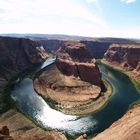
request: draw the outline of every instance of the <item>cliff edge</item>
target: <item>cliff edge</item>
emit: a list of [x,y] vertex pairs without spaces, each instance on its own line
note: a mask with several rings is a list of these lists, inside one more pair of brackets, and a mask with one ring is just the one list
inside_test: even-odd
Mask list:
[[126,73],[132,77],[137,81],[140,82],[140,44],[115,44],[111,45],[109,49],[107,51],[104,56],[104,60],[110,65],[114,67],[119,68],[124,71],[124,69]]
[[31,39],[16,38],[4,37],[0,37],[0,113],[7,108],[8,105],[7,102],[9,95],[10,94],[5,92],[5,91],[10,80],[18,74],[23,71],[30,67],[43,62],[47,57],[48,59],[48,55],[44,49],[38,42],[30,40]]
[[[52,107],[61,111],[66,114],[80,114],[89,113],[94,111],[98,109],[105,103],[108,98],[104,98],[104,95],[99,99],[100,96],[104,86],[101,78],[101,74],[97,65],[96,61],[93,56],[83,43],[77,42],[67,42],[57,51],[56,56],[56,62],[53,64],[45,68],[44,71],[37,76],[34,81],[34,87],[38,94],[42,96],[49,104],[53,106]],[[104,94],[107,96],[110,94]]]

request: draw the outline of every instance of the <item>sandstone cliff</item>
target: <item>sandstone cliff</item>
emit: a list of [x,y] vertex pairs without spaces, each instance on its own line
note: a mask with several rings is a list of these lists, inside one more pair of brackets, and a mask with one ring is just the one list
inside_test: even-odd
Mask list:
[[55,53],[60,47],[65,45],[67,43],[71,43],[69,44],[76,43],[80,43],[84,45],[85,45],[85,47],[89,50],[90,50],[91,53],[94,53],[94,58],[99,59],[103,58],[104,54],[107,50],[111,44],[138,44],[140,41],[136,40],[123,39],[119,38],[89,38],[91,39],[84,37],[80,38],[72,37],[74,38],[68,37],[56,38],[58,37],[53,38],[53,36],[51,37],[46,39],[44,38],[33,38],[36,40],[40,42],[40,44],[42,44],[47,52],[51,52]]
[[95,140],[139,140],[140,136],[140,106],[138,106],[140,105],[136,106],[129,110],[122,118],[115,122],[107,129],[101,133],[96,136],[96,137],[92,139]]
[[37,126],[30,120],[20,113],[13,109],[11,109],[1,115],[0,116],[0,140],[34,140],[68,140],[62,132],[54,131],[46,131],[41,128]]
[[76,44],[78,45],[80,42],[82,45],[86,45],[84,46],[89,50],[90,50],[91,53],[94,53],[94,57],[97,58],[101,58],[105,55],[104,54],[109,47],[109,45],[112,43],[108,42],[105,42],[93,41],[79,40],[75,41],[77,40],[73,40],[57,39],[34,39],[40,42],[40,44],[42,44],[47,52],[51,52],[55,53],[57,50],[63,46],[65,46],[65,44],[73,44],[77,45]]
[[92,84],[99,85],[100,87],[101,83],[101,74],[92,53],[86,48],[84,44],[75,42],[71,43],[66,43],[65,46],[61,47],[62,48],[58,50],[57,54],[56,65],[57,67],[64,75],[71,76],[79,77],[82,81],[84,81],[88,82]]
[[37,39],[38,42],[42,45],[43,45],[44,48],[47,52],[54,53],[63,45],[65,41],[64,40],[52,39]]
[[109,49],[107,51],[104,56],[104,59],[108,62],[110,63],[108,64],[118,67],[123,68],[123,70],[126,70],[130,76],[134,77],[137,81],[140,81],[140,44],[115,44],[111,45]]
[[6,87],[11,79],[12,78],[18,74],[31,66],[32,66],[36,64],[42,63],[48,56],[44,49],[38,42],[30,40],[31,39],[16,38],[4,37],[0,37],[0,112],[6,108],[6,103],[8,99],[8,97],[6,97],[6,93],[4,93],[6,88]]
[[[99,103],[97,99],[101,94],[102,86],[103,84],[101,78],[101,74],[95,60],[93,56],[90,52],[85,46],[84,44],[77,41],[73,42],[65,42],[63,46],[56,52],[56,62],[52,65],[51,65],[44,69],[45,70],[41,73],[39,75],[34,81],[34,87],[36,91],[48,101],[50,100],[55,104],[55,108],[56,108],[67,114],[84,114],[84,111],[88,113],[96,110],[96,109],[101,107],[106,101],[105,99],[104,101]],[[98,102],[91,105],[89,104],[92,102],[96,100]],[[89,110],[87,106],[85,107],[84,105],[86,105],[88,104],[90,105]],[[91,108],[92,105],[92,110]]]
[[107,50],[109,48],[110,44],[113,44],[111,42],[107,42],[103,41],[105,42],[95,41],[79,41],[84,44],[85,44],[85,45],[89,50],[91,53],[94,53],[94,57],[97,59],[102,59],[104,55],[104,54]]

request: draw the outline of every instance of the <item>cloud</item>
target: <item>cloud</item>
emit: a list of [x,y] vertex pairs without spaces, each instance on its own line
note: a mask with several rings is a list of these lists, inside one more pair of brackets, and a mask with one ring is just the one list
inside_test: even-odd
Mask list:
[[124,2],[128,4],[136,2],[136,0],[122,0],[120,1]]
[[86,8],[86,6],[78,4],[79,3],[74,2],[74,0],[34,0],[26,0],[22,1],[16,0],[7,0],[11,2],[9,2],[2,0],[2,2],[0,6],[0,8],[5,8],[6,13],[5,14],[1,13],[0,14],[2,18],[1,20],[8,19],[12,19],[24,21],[28,22],[28,20],[35,20],[38,22],[39,22],[37,18],[44,20],[50,19],[50,17],[55,17],[53,16],[60,17],[60,21],[63,18],[67,17],[71,18],[71,17],[75,18],[79,18],[85,20],[94,22],[96,24],[104,24],[104,22],[98,15],[91,12]]
[[5,10],[2,8],[0,8],[0,13],[5,13]]
[[26,0],[22,1],[16,0],[1,0],[1,3],[0,8],[5,8],[3,9],[7,12],[3,13],[0,13],[0,32],[20,32],[47,33],[60,33],[86,35],[91,35],[91,32],[97,31],[97,29],[99,30],[108,29],[108,25],[107,24],[102,17],[98,16],[97,13],[94,13],[89,10],[86,6],[79,3],[74,0]]
[[103,11],[102,12],[102,8],[100,4],[100,0],[84,0],[89,4],[94,4],[97,10],[101,15]]
[[[91,36],[95,37],[95,36],[99,37],[108,36],[116,37],[114,36],[131,37],[140,37],[139,28],[132,30],[128,30],[131,28],[124,30],[119,30],[121,31],[116,30],[107,23],[102,16],[99,11],[103,9],[101,7],[102,5],[101,0],[66,0],[21,0],[23,1],[15,0],[0,0],[0,33],[33,33],[56,34],[65,34],[72,35]],[[96,9],[95,6],[99,6]]]
[[89,3],[93,3],[99,1],[97,0],[85,0]]

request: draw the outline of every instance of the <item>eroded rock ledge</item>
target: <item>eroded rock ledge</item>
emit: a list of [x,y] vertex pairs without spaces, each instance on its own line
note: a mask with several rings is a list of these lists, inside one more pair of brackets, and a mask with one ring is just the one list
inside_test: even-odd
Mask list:
[[125,71],[129,76],[133,77],[136,81],[140,82],[140,44],[115,44],[111,45],[109,49],[107,51],[104,56],[104,62],[106,62],[110,65],[114,67],[119,68],[123,70],[125,70]]
[[57,56],[56,61],[55,63],[51,65],[46,67],[44,71],[34,80],[34,87],[37,92],[46,99],[46,101],[50,100],[55,104],[55,108],[67,114],[76,114],[76,112],[70,113],[69,111],[73,108],[78,109],[81,105],[85,105],[89,103],[94,101],[99,98],[103,89],[103,83],[101,79],[101,74],[94,58],[92,54],[87,50],[83,44],[79,43],[74,44],[74,41],[72,44],[68,43],[67,43],[63,46],[57,52]]
[[131,109],[121,118],[117,121],[113,123],[110,127],[101,133],[96,136],[96,137],[92,139],[95,140],[103,140],[101,139],[106,140],[139,140],[140,136],[140,105],[136,105],[138,106],[135,106]]
[[8,104],[7,101],[9,96],[9,92],[8,95],[5,92],[5,90],[11,79],[21,72],[22,72],[28,68],[35,65],[43,62],[49,56],[41,45],[36,41],[30,40],[32,39],[19,38],[1,37],[0,38],[0,113],[7,108]]
[[53,130],[55,131],[46,131],[41,128],[37,126],[30,120],[20,113],[13,109],[10,110],[4,113],[0,116],[0,140],[67,140],[67,139],[63,133]]
[[89,83],[100,86],[101,84],[101,74],[98,67],[96,63],[96,61],[93,56],[90,52],[85,46],[84,44],[79,43],[73,44],[67,43],[66,46],[61,47],[61,48],[62,49],[58,50],[57,55],[56,64],[57,68],[61,71],[61,73],[67,76],[71,76],[78,77],[83,81],[89,82]]

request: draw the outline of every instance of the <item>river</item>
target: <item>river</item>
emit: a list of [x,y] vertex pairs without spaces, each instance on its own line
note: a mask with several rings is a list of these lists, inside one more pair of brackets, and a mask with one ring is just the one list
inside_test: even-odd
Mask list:
[[[72,136],[75,136],[80,135],[85,133],[90,136],[100,132],[107,128],[108,127],[116,120],[122,116],[128,109],[129,105],[140,99],[140,95],[136,89],[135,88],[133,84],[126,75],[110,68],[102,64],[99,66],[102,73],[102,76],[110,82],[113,88],[113,94],[106,105],[101,109],[95,113],[92,113],[88,115],[82,116],[78,116],[66,115],[49,107],[49,105],[45,102],[43,98],[41,97],[34,91],[32,79],[27,76],[26,76],[21,80],[23,81],[17,81],[11,91],[11,96],[14,100],[15,101],[18,108],[27,115],[31,118],[36,121],[36,123],[47,129],[55,129],[63,131]],[[39,70],[54,62],[54,58],[49,60],[45,60],[47,61],[41,66]]]

